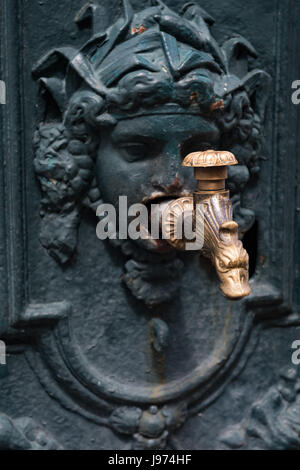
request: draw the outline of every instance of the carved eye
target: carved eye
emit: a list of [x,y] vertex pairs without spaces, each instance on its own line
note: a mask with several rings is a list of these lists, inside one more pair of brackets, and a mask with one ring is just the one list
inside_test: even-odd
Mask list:
[[219,262],[219,268],[223,270],[227,269],[227,267],[223,261],[221,259]]
[[151,144],[142,142],[127,142],[129,143],[124,143],[120,146],[122,150],[123,154],[126,159],[127,160],[131,162],[148,158],[153,154],[153,147]]

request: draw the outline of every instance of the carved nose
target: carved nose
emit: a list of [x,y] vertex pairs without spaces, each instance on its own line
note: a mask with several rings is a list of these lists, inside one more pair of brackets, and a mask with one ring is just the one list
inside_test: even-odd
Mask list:
[[165,179],[157,180],[152,181],[152,185],[154,189],[167,193],[172,194],[177,194],[183,187],[183,181],[178,172],[173,175],[173,179],[168,176],[168,178],[166,181]]
[[183,187],[183,183],[178,174],[179,173],[177,173],[175,178],[170,185],[167,186],[167,190],[170,192],[178,192]]
[[[161,156],[159,167],[156,167],[156,173],[153,177],[152,183],[155,189],[160,189],[164,188],[167,192],[175,194],[183,188],[187,182],[188,176],[185,168],[182,167],[182,157],[177,145],[176,146],[172,144],[164,152]],[[161,188],[156,188],[158,184]]]

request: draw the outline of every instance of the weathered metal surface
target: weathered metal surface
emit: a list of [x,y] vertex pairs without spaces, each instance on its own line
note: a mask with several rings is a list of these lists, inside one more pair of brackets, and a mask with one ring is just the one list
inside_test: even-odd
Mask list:
[[[141,449],[299,448],[299,435],[292,430],[298,423],[299,406],[297,374],[291,363],[291,346],[298,333],[299,246],[296,236],[300,195],[296,192],[298,158],[297,108],[291,104],[289,83],[300,73],[296,47],[298,6],[293,1],[249,0],[247,7],[233,0],[195,2],[186,7],[181,0],[159,2],[137,1],[128,2],[106,1],[97,8],[83,8],[86,1],[66,2],[1,0],[1,80],[6,81],[6,105],[1,105],[0,263],[1,337],[8,345],[7,368],[0,381],[0,448]],[[239,223],[250,258],[252,296],[235,304],[225,299],[219,291],[216,273],[206,260],[192,254],[162,253],[162,247],[125,240],[103,242],[97,239],[95,210],[101,201],[117,205],[119,195],[127,195],[129,204],[190,196],[196,186],[190,169],[181,167],[183,157],[189,153],[214,147],[234,152],[240,164],[229,168],[229,182],[235,219]]]

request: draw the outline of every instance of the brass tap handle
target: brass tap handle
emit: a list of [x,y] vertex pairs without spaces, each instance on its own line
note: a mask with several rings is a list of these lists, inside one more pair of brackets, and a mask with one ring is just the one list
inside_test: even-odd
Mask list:
[[225,296],[232,300],[237,300],[249,295],[251,291],[248,281],[249,277],[249,258],[247,253],[238,237],[238,224],[233,221],[233,213],[228,191],[225,187],[225,183],[228,176],[228,165],[234,165],[239,163],[231,152],[210,150],[188,154],[183,163],[184,167],[193,167],[198,188],[193,195],[194,216],[197,216],[196,205],[204,204],[204,244],[202,252],[205,256],[209,257],[215,266],[221,282],[220,289]]
[[189,154],[183,161],[182,166],[194,168],[195,179],[197,180],[197,190],[194,194],[194,198],[196,198],[196,202],[207,197],[209,197],[215,194],[220,194],[229,197],[229,193],[225,188],[225,183],[228,176],[228,166],[238,164],[238,162],[232,153],[225,151],[219,151],[210,150],[203,152],[197,152]]

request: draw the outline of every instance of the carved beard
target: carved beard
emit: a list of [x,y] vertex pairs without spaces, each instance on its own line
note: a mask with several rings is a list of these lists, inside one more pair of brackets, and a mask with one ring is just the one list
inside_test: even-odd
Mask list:
[[[127,258],[124,267],[124,274],[122,280],[133,296],[144,303],[148,308],[152,308],[166,302],[174,300],[179,294],[184,266],[184,264],[181,258],[183,254],[174,249],[170,249],[167,253],[160,253],[154,250],[153,239],[152,243],[146,240],[141,240],[133,241],[129,239],[125,240],[120,240],[117,232],[116,239],[108,239],[111,246],[115,249],[121,250],[122,254]],[[95,214],[98,206],[104,203],[95,177],[91,185],[91,190],[84,202],[84,206]],[[91,197],[96,189],[98,192],[94,198]],[[155,240],[156,247],[159,247],[159,240]]]
[[120,240],[110,240],[110,242],[115,248],[119,248],[127,258],[125,265],[125,272],[123,277],[123,281],[135,298],[145,303],[146,306],[150,308],[157,306],[165,302],[170,302],[177,296],[179,292],[184,265],[183,261],[179,257],[179,253],[175,251],[165,254],[160,254],[151,252],[141,246],[137,243],[130,240]]

